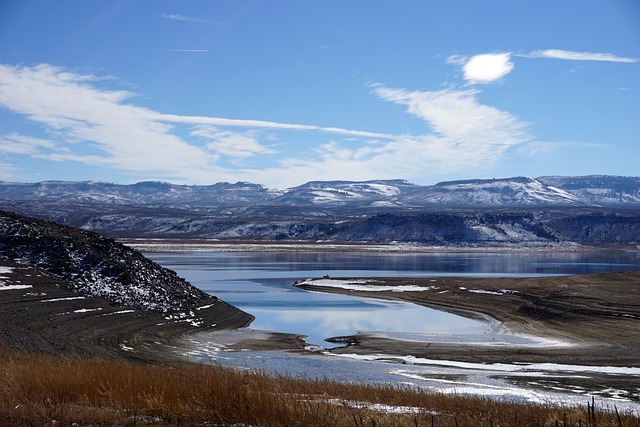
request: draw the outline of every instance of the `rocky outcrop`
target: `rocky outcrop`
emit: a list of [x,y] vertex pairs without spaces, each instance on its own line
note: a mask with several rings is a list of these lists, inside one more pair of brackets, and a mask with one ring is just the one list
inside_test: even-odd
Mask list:
[[66,290],[81,293],[88,296],[103,298],[116,305],[166,313],[173,312],[184,312],[199,306],[214,302],[215,298],[196,288],[181,278],[174,272],[160,266],[136,251],[113,240],[104,238],[96,233],[64,226],[52,222],[35,219],[0,211],[0,255],[15,260],[40,268],[64,279]]

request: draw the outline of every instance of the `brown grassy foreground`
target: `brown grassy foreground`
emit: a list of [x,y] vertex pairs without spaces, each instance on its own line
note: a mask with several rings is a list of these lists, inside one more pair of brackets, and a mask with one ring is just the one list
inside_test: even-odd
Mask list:
[[[236,425],[271,426],[495,426],[640,426],[640,418],[624,412],[614,413],[601,411],[585,402],[584,407],[574,408],[546,405],[520,405],[467,396],[450,397],[388,385],[360,385],[269,376],[254,372],[233,370],[210,365],[188,364],[148,364],[132,362],[45,355],[0,348],[0,425],[23,426],[81,426],[188,425],[225,426]],[[373,403],[405,408],[405,413],[392,413],[374,408]]]

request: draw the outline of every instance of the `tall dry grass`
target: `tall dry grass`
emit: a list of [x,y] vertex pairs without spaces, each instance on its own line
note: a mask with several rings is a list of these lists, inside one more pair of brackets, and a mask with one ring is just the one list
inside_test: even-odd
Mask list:
[[[245,425],[258,426],[488,426],[640,426],[640,419],[628,413],[612,413],[600,411],[586,402],[583,408],[571,408],[540,405],[522,405],[466,396],[450,397],[388,385],[361,385],[270,376],[255,372],[233,370],[210,365],[186,364],[149,364],[33,354],[0,348],[0,424],[15,426],[92,426],[191,425],[214,426]],[[411,413],[396,414],[374,410],[372,403],[413,408]]]

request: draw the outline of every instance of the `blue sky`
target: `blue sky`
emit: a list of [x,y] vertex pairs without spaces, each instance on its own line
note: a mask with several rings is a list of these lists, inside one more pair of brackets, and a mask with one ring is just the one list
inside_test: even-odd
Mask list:
[[634,0],[444,1],[301,0],[279,1],[209,0],[170,1],[4,0],[0,2],[0,180],[26,182],[49,180],[98,180],[125,183],[152,179],[187,184],[247,181],[282,189],[313,180],[358,180],[402,178],[418,184],[432,184],[443,180],[519,176],[607,174],[640,176],[640,2]]

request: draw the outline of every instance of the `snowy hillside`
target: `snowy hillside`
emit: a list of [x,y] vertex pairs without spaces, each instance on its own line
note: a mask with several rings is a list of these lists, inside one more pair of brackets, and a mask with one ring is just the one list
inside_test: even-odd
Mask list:
[[562,205],[587,205],[590,201],[565,191],[545,184],[534,178],[517,177],[517,178],[476,180],[444,182],[434,185],[427,191],[417,197],[414,202],[421,205],[434,204],[452,206],[482,207],[517,206]]
[[187,312],[194,307],[215,303],[217,299],[191,285],[172,271],[161,267],[130,248],[112,240],[103,238],[97,234],[48,222],[0,211],[0,255],[41,268],[66,280],[68,291],[78,292],[87,296],[103,298],[114,304],[140,309],[166,313],[177,312]]
[[407,192],[417,187],[403,180],[374,181],[353,182],[347,181],[314,181],[287,190],[286,194],[277,199],[278,203],[297,205],[311,204],[316,205],[366,205],[384,202],[388,206],[401,205],[400,198]]
[[[177,185],[160,182],[144,182],[128,186],[101,182],[68,182],[50,181],[32,184],[0,182],[0,209],[11,211],[117,237],[199,238],[255,240],[344,240],[436,242],[443,244],[486,243],[562,241],[593,244],[614,243],[635,243],[640,241],[640,178],[607,176],[559,177],[483,179],[445,182],[429,186],[415,185],[403,180],[345,181],[315,181],[285,190],[272,190],[260,185],[242,182],[197,186]],[[458,214],[441,222],[438,230],[428,224],[434,218],[419,215],[435,213]],[[478,214],[515,214],[506,222],[496,216],[485,216],[477,224]],[[388,214],[396,215],[391,224],[379,219]],[[465,230],[461,238],[454,230]],[[466,216],[464,224],[455,221]],[[416,223],[418,217],[427,223]]]
[[600,175],[591,175],[593,176],[575,177],[564,177],[552,176],[539,178],[540,182],[550,186],[554,186],[570,193],[584,200],[588,200],[600,205],[640,205],[640,177],[627,177]]
[[47,181],[29,184],[21,183],[0,182],[0,207],[8,208],[11,203],[35,201],[63,204],[139,206],[196,206],[208,208],[271,206],[316,206],[358,208],[450,207],[520,207],[543,206],[621,206],[640,207],[640,178],[593,175],[584,177],[559,177],[482,179],[444,182],[429,186],[415,185],[403,180],[343,181],[315,181],[285,190],[269,189],[261,185],[243,182],[231,183],[220,183],[203,186],[177,185],[161,182],[147,182],[125,185],[93,181],[81,182]]

